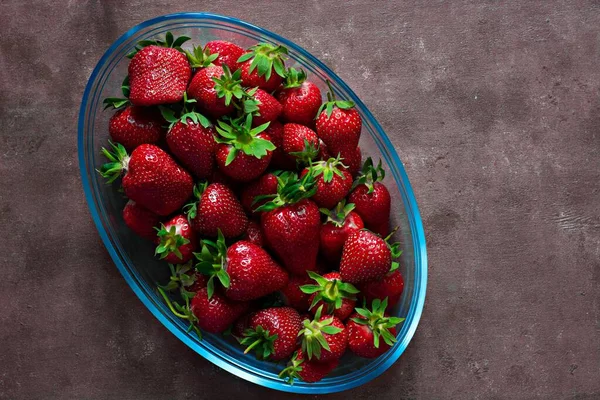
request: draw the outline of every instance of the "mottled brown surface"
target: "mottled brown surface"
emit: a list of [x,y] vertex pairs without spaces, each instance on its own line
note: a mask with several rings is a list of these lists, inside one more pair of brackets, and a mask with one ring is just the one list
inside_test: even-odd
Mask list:
[[113,40],[136,23],[161,14],[179,11],[209,11],[237,16],[292,39],[334,68],[369,106],[393,140],[415,188],[427,232],[430,265],[428,295],[423,317],[414,339],[400,361],[378,379],[350,393],[354,399],[447,398],[600,398],[600,1],[539,1],[535,2],[457,1],[349,2],[345,5],[328,5],[318,0],[285,7],[247,1],[175,2],[1,0],[0,7],[0,214],[3,224],[0,234],[0,399],[87,398],[149,399],[200,398],[229,399],[242,393],[249,399],[276,399],[283,395],[233,377],[191,351],[157,322],[126,285],[104,249],[85,205],[76,158],[76,118],[83,88],[94,65]]

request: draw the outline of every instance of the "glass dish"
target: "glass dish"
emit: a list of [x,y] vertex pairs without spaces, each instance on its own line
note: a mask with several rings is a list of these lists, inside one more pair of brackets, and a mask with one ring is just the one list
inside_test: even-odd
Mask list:
[[[78,123],[78,153],[82,182],[91,214],[103,241],[117,267],[134,292],[159,321],[193,350],[220,367],[246,380],[274,389],[290,392],[316,394],[330,393],[349,389],[363,384],[378,376],[394,363],[405,350],[417,327],[424,306],[427,276],[427,263],[424,231],[414,195],[401,162],[392,144],[378,123],[364,104],[338,76],[319,60],[291,41],[266,30],[234,18],[204,13],[182,13],[158,17],[139,24],[121,36],[104,54],[91,74],[83,96]],[[122,80],[127,73],[128,60],[126,55],[138,41],[164,35],[169,30],[176,36],[187,35],[197,44],[217,39],[232,41],[245,48],[257,42],[268,42],[282,44],[288,48],[290,57],[287,65],[301,67],[309,73],[309,78],[326,93],[326,79],[330,80],[338,98],[353,100],[363,119],[363,131],[360,144],[363,154],[382,159],[387,173],[385,182],[392,196],[392,223],[401,227],[396,237],[402,244],[401,271],[405,280],[405,288],[401,301],[391,312],[407,319],[399,328],[396,342],[392,349],[377,359],[367,360],[347,354],[333,374],[320,382],[311,384],[296,382],[291,386],[277,377],[282,365],[258,361],[251,355],[244,355],[240,346],[221,336],[206,334],[201,342],[193,333],[186,333],[187,323],[174,317],[155,290],[155,282],[165,282],[169,275],[165,264],[154,259],[152,245],[132,234],[122,221],[121,212],[126,200],[115,188],[106,184],[96,171],[104,161],[99,149],[107,144],[109,112],[102,112],[102,99],[119,94]]]

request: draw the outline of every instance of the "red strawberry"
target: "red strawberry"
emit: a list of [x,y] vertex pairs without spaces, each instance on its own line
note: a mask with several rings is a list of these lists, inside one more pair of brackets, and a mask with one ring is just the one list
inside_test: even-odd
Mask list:
[[245,210],[248,214],[252,214],[256,208],[267,202],[267,200],[260,200],[255,203],[255,198],[259,196],[266,195],[276,194],[277,192],[278,180],[276,175],[272,173],[267,173],[259,178],[258,180],[248,183],[241,192],[241,202]]
[[242,239],[250,242],[260,247],[264,247],[264,240],[261,228],[259,223],[253,221],[249,221],[247,229],[242,238]]
[[305,293],[301,290],[301,286],[306,285],[314,281],[306,274],[301,276],[290,276],[288,283],[280,292],[285,304],[294,308],[299,311],[304,312],[308,311],[310,304],[309,299],[310,295]]
[[216,65],[226,65],[231,71],[235,71],[240,67],[237,61],[245,52],[245,50],[236,44],[227,41],[217,40],[207,42],[204,48],[206,50],[208,49],[210,53],[219,55],[213,62]]
[[191,76],[191,68],[187,58],[182,52],[180,46],[190,38],[183,36],[174,40],[172,33],[168,32],[165,41],[148,41],[138,45],[131,54],[132,58],[128,68],[130,91],[129,99],[133,105],[146,106],[181,102]]
[[159,226],[160,217],[156,214],[142,207],[132,200],[129,200],[125,206],[122,214],[125,224],[136,234],[146,239],[154,241],[156,238],[156,232],[155,227]]
[[359,146],[355,149],[349,149],[351,150],[344,149],[338,153],[342,161],[348,168],[353,177],[356,177],[360,171],[362,164],[362,156],[361,151]]
[[187,262],[193,257],[193,253],[196,249],[197,245],[195,233],[191,228],[185,215],[177,215],[166,223],[161,225],[161,229],[157,232],[157,245],[155,255],[159,255],[161,259],[173,264],[182,264]]
[[197,101],[198,107],[214,118],[218,118],[231,113],[234,109],[232,98],[241,98],[244,92],[240,85],[239,72],[232,75],[227,67],[223,68],[219,66],[213,65],[201,69],[195,74],[188,88],[188,95]]
[[365,162],[361,172],[355,183],[355,187],[349,195],[348,200],[355,204],[355,210],[361,217],[368,228],[376,232],[382,236],[386,236],[389,232],[389,224],[391,201],[390,193],[383,183],[381,183],[385,176],[385,172],[381,166],[381,160],[375,169],[372,160],[369,156]]
[[343,247],[350,233],[358,231],[364,228],[363,221],[357,213],[353,212],[354,204],[351,203],[346,205],[345,200],[342,200],[333,211],[322,209],[321,212],[327,215],[327,221],[321,226],[320,237],[320,249],[325,258],[332,263],[339,263],[342,253]]
[[261,223],[266,243],[281,260],[287,270],[293,274],[302,275],[308,270],[315,270],[319,244],[320,218],[318,208],[315,203],[307,199],[314,193],[315,184],[311,174],[300,180],[296,179],[292,175],[280,180],[278,187],[278,193],[273,200],[259,207],[256,211],[264,211],[261,217]]
[[208,277],[196,271],[191,261],[184,264],[169,264],[169,268],[171,272],[170,280],[168,284],[162,287],[163,289],[171,291],[175,290],[179,290],[182,296],[192,299],[196,292],[207,286]]
[[280,372],[279,377],[283,379],[286,379],[289,384],[292,384],[294,379],[298,379],[308,383],[313,383],[321,380],[337,367],[339,360],[335,359],[328,362],[321,362],[318,360],[310,360],[306,359],[304,354],[300,348],[294,355],[285,369]]
[[305,126],[293,123],[288,123],[284,125],[284,131],[282,143],[282,147],[285,154],[292,160],[300,160],[307,163],[316,158],[318,154],[319,144],[319,139],[314,131]]
[[326,144],[320,139],[319,140],[319,147],[318,154],[316,159],[321,161],[325,161],[332,157],[331,156],[329,152]]
[[243,315],[235,321],[231,330],[232,335],[238,340],[238,342],[242,340],[244,336],[244,333],[248,327],[251,318],[254,312],[252,311],[244,315]]
[[294,351],[297,347],[297,337],[299,332],[302,327],[302,321],[297,311],[289,307],[274,307],[257,311],[250,319],[248,329],[244,331],[244,338],[240,343],[246,347],[245,354],[254,349],[258,359],[278,361],[288,358]]
[[311,173],[317,180],[317,190],[313,198],[317,205],[326,209],[330,209],[336,206],[339,202],[345,198],[350,191],[353,181],[352,176],[338,158],[331,158],[326,161],[319,161],[312,164],[310,168],[306,168],[302,171],[301,176]]
[[[384,312],[387,306],[387,298],[382,301],[378,299],[374,300],[372,306],[372,311],[365,308],[357,308],[355,312],[351,317],[347,325],[349,340],[348,346],[353,353],[361,357],[370,358],[375,358],[381,355],[391,348],[396,341],[396,325],[405,320],[404,318],[390,317]],[[380,338],[384,339],[382,344]]]
[[209,298],[213,293],[215,276],[225,289],[225,295],[232,300],[243,301],[257,299],[271,293],[278,291],[286,285],[288,280],[288,275],[270,256],[264,249],[252,243],[245,241],[239,241],[227,248],[223,235],[219,231],[219,236],[216,242],[202,240],[202,252],[195,254],[199,262],[195,267],[202,273],[210,276],[207,284]]
[[281,104],[272,95],[261,89],[255,88],[247,91],[243,104],[244,113],[253,115],[253,126],[257,126],[269,122],[276,120],[279,116],[282,110]]
[[113,116],[109,119],[109,133],[113,141],[122,144],[127,151],[131,151],[141,144],[149,143],[153,144],[158,142],[163,137],[163,130],[162,126],[164,122],[159,113],[154,110],[146,108],[134,106],[127,106],[127,107],[117,110]]
[[192,228],[202,236],[217,237],[219,228],[226,238],[232,238],[237,237],[244,233],[248,224],[248,220],[243,210],[241,205],[235,195],[229,187],[220,183],[201,183],[194,186],[194,193],[196,201],[186,206],[186,213],[191,222]]
[[383,278],[392,268],[397,269],[397,262],[391,260],[398,258],[401,253],[398,242],[391,245],[387,243],[388,238],[384,239],[367,230],[360,230],[349,235],[344,245],[340,267],[340,273],[344,281],[352,283],[360,283]]
[[251,127],[252,123],[252,117],[249,113],[244,121],[243,119],[231,120],[229,124],[219,120],[217,130],[221,137],[217,138],[218,145],[216,156],[217,164],[224,174],[235,180],[245,182],[258,178],[264,172],[268,166],[272,156],[272,152],[275,148],[269,137],[263,131],[268,127],[267,123],[254,128]]
[[312,127],[315,123],[315,118],[322,103],[321,93],[318,87],[313,83],[306,81],[306,73],[302,70],[299,71],[289,67],[283,87],[277,94],[277,98],[283,107],[282,112],[282,119],[286,122],[296,123]]
[[193,180],[190,174],[179,166],[168,153],[157,146],[150,144],[143,144],[137,147],[129,156],[122,145],[111,143],[114,153],[103,148],[102,152],[110,161],[101,167],[100,174],[107,179],[109,183],[114,181],[125,171],[122,181],[122,186],[127,197],[147,209],[161,216],[169,215],[181,208],[192,193],[193,187]]
[[283,125],[278,121],[272,121],[269,126],[264,132],[270,136],[271,142],[277,147],[273,152],[271,163],[271,166],[278,169],[289,170],[293,170],[296,168],[296,164],[295,160],[291,159],[287,156],[283,150],[283,138],[284,132]]
[[310,310],[314,315],[323,305],[323,312],[327,315],[333,315],[343,321],[353,312],[356,301],[356,294],[360,292],[351,284],[342,282],[339,272],[331,272],[322,276],[309,270],[308,274],[317,284],[302,285],[301,289],[304,293],[311,294],[309,299],[310,303]]
[[404,286],[404,280],[399,270],[395,270],[388,273],[382,278],[378,280],[372,280],[360,285],[361,294],[365,297],[366,300],[370,302],[375,299],[382,299],[389,298],[389,303],[393,305],[399,302]]
[[222,333],[237,319],[248,310],[249,303],[234,301],[228,298],[217,291],[209,298],[208,293],[208,288],[203,288],[196,293],[191,303],[190,309],[197,321],[197,325],[204,331],[212,333]]
[[319,307],[312,321],[308,320],[303,321],[304,328],[300,331],[300,335],[302,342],[302,351],[307,355],[309,360],[315,358],[322,362],[326,362],[341,358],[347,348],[348,340],[348,333],[342,321],[338,318],[334,316],[328,315],[321,316],[322,311],[322,307]]
[[334,92],[329,81],[327,82],[331,92],[327,93],[328,102],[322,104],[316,122],[316,130],[318,135],[327,145],[331,154],[336,155],[342,151],[355,149],[358,145],[362,127],[362,120],[352,101],[340,101],[336,100]]
[[276,46],[266,43],[260,43],[251,47],[247,53],[243,55],[237,60],[241,67],[241,77],[244,87],[258,87],[268,92],[272,92],[280,86],[285,76],[285,71],[284,60],[288,52],[286,48],[280,45]]

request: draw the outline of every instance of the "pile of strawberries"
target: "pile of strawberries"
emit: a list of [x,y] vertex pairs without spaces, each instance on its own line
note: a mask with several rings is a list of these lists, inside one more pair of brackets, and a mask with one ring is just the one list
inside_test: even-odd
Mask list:
[[188,37],[175,38],[168,32],[164,40],[140,42],[133,52],[122,90],[126,98],[107,98],[104,105],[117,109],[109,122],[110,150],[102,149],[108,160],[99,171],[110,183],[119,179],[128,201],[123,211],[123,220],[133,232],[155,243],[155,253],[172,272],[170,282],[157,288],[174,314],[190,322],[190,330],[230,334],[260,359],[289,362],[279,375],[292,382],[294,378],[316,383],[337,367],[339,359],[348,349],[359,357],[375,358],[387,351],[396,341],[396,326],[404,319],[389,316],[386,309],[399,301],[404,284],[395,259],[400,256],[399,246],[390,242],[390,194],[382,182],[384,171],[369,158],[362,165],[360,148],[361,117],[351,101],[337,100],[331,87],[324,103],[319,88],[308,80],[304,71],[284,67],[288,49],[263,42],[246,49],[225,41],[211,41],[202,48],[181,49]]

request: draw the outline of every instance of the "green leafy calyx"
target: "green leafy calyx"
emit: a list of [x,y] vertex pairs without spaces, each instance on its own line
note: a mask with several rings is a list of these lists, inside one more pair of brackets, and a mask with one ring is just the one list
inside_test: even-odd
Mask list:
[[323,306],[320,306],[316,312],[313,320],[303,320],[304,328],[300,330],[298,336],[302,338],[302,342],[301,347],[303,352],[308,357],[309,361],[313,356],[320,360],[321,354],[321,350],[331,351],[328,343],[323,334],[324,333],[331,335],[334,335],[342,331],[342,329],[332,325],[331,325],[335,317],[331,316],[321,321],[320,322]]
[[283,85],[285,89],[292,88],[300,87],[307,78],[306,72],[302,69],[298,70],[292,67],[291,67],[286,70],[285,79]]
[[331,210],[324,208],[320,208],[320,212],[327,217],[326,223],[332,223],[334,226],[342,228],[344,224],[346,219],[350,213],[354,210],[355,206],[353,203],[346,204],[346,200],[344,199],[338,203],[335,208]]
[[196,276],[192,261],[186,262],[188,263],[173,265],[175,264],[168,264],[171,274],[169,282],[165,285],[159,287],[163,289],[169,291],[179,290],[182,297],[192,299],[196,293],[187,290],[187,288],[193,285],[196,280]]
[[296,152],[290,152],[289,154],[295,157],[298,165],[310,165],[312,161],[318,156],[320,148],[320,144],[316,144],[316,145],[312,142],[305,138],[304,141],[304,145],[303,150]]
[[305,199],[312,197],[316,192],[317,189],[315,177],[309,172],[299,179],[295,173],[282,174],[281,176],[277,176],[278,181],[277,194],[257,196],[253,202],[257,202],[266,199],[270,200],[254,210],[258,212],[270,211],[288,204],[293,204]]
[[266,330],[260,325],[253,329],[248,329],[243,332],[244,337],[240,342],[241,345],[248,346],[244,352],[245,355],[254,349],[257,359],[267,360],[274,352],[274,341],[278,338],[278,334],[270,334],[269,330]]
[[186,204],[183,208],[184,213],[187,215],[189,221],[193,220],[197,215],[197,209],[202,195],[208,186],[208,182],[200,182],[195,184],[193,190],[193,194],[194,200],[190,203]]
[[206,117],[195,110],[196,100],[187,96],[187,92],[184,92],[183,103],[183,107],[180,112],[177,113],[173,108],[165,106],[159,106],[159,108],[163,117],[169,124],[169,129],[179,122],[183,123],[184,125],[188,125],[190,123],[199,124],[206,128],[212,125]]
[[164,290],[164,289],[159,286],[157,289],[163,298],[168,307],[173,314],[178,317],[189,321],[189,325],[187,331],[188,332],[194,331],[197,335],[200,340],[202,339],[202,335],[197,325],[198,319],[190,309],[190,298],[184,296],[185,305],[181,305],[176,302],[171,300],[167,295]]
[[361,171],[354,182],[352,188],[353,189],[360,185],[365,185],[368,189],[368,194],[371,194],[374,190],[374,184],[377,182],[381,182],[385,177],[385,171],[382,167],[381,159],[376,167],[374,166],[372,158],[368,157],[364,163],[362,167]]
[[161,223],[161,228],[156,228],[159,242],[155,250],[155,255],[158,255],[162,259],[173,253],[177,258],[181,259],[182,255],[180,247],[191,242],[176,231],[178,227],[174,224],[167,228],[164,224]]
[[343,299],[347,299],[356,300],[356,294],[360,293],[356,287],[349,283],[342,282],[340,279],[328,279],[312,271],[308,271],[308,275],[314,280],[316,281],[316,284],[304,285],[300,287],[302,292],[308,294],[316,294],[309,308],[312,309],[321,301],[323,301],[327,307],[327,312],[330,314],[342,307]]
[[187,57],[191,67],[194,68],[202,68],[214,65],[213,62],[218,58],[219,54],[217,53],[211,53],[208,48],[202,49],[202,46],[193,46],[192,51],[184,50],[184,53]]
[[396,341],[396,339],[389,330],[405,320],[405,318],[393,317],[388,317],[384,315],[388,304],[388,299],[387,297],[382,301],[379,299],[374,299],[372,303],[372,309],[370,310],[366,308],[356,308],[355,310],[362,318],[352,318],[351,320],[356,323],[362,325],[367,325],[373,333],[374,344],[375,348],[379,348],[381,337],[387,345],[392,346]]
[[229,106],[234,98],[239,100],[243,98],[245,94],[243,87],[242,89],[241,72],[240,68],[232,74],[227,65],[223,65],[223,73],[220,78],[214,77],[212,78],[215,83],[214,88],[218,97],[225,99],[225,105]]
[[288,384],[293,385],[294,379],[302,379],[299,373],[303,370],[302,364],[304,360],[298,357],[298,352],[295,352],[289,362],[287,367],[280,372],[278,376],[282,379],[286,380]]
[[192,38],[186,36],[182,36],[175,38],[171,32],[167,32],[164,40],[145,40],[138,42],[134,49],[129,53],[128,52],[127,57],[131,59],[143,48],[151,45],[169,48],[173,48],[185,54],[183,49],[180,47],[185,43]]
[[248,60],[252,60],[249,68],[249,72],[252,73],[256,68],[258,76],[264,76],[266,80],[270,79],[273,69],[277,75],[285,78],[286,74],[284,62],[287,57],[288,51],[286,47],[280,45],[276,46],[268,43],[260,43],[249,48],[249,51],[240,57],[237,61],[240,63],[244,62]]
[[214,139],[219,143],[223,143],[232,145],[225,163],[226,166],[232,162],[240,151],[248,155],[253,156],[259,159],[267,155],[269,151],[275,150],[275,145],[268,140],[256,136],[266,130],[270,123],[268,122],[252,129],[252,115],[249,114],[244,117],[232,120],[228,123],[219,119],[216,129],[220,136]]
[[112,183],[122,174],[127,171],[130,158],[125,148],[120,144],[109,141],[109,145],[111,146],[113,151],[110,151],[105,148],[102,148],[101,152],[108,160],[108,162],[102,165],[98,171],[102,177],[107,179],[107,183]]
[[107,98],[103,100],[104,107],[105,111],[108,108],[120,109],[121,108],[127,106],[131,104],[128,98],[130,93],[129,78],[127,75],[121,85],[121,90],[124,97],[123,98],[111,97]]
[[[392,260],[399,258],[402,254],[402,250],[400,248],[401,243],[397,242],[392,243],[391,241],[394,234],[398,231],[399,227],[397,225],[384,239],[390,251]],[[399,268],[399,264],[397,261],[393,261],[389,272],[393,272]]]
[[347,167],[342,163],[339,153],[336,158],[330,158],[325,161],[320,161],[313,163],[310,167],[314,176],[317,177],[322,175],[324,183],[330,183],[333,179],[335,175],[339,176],[343,179],[346,179],[346,177],[342,172],[341,168],[346,169]]
[[208,298],[210,299],[214,293],[214,281],[216,277],[224,288],[229,288],[230,284],[230,277],[226,271],[227,265],[227,246],[225,242],[225,239],[220,229],[218,231],[218,237],[216,241],[206,240],[202,240],[201,245],[202,247],[200,252],[194,254],[198,262],[196,266],[197,271],[209,277],[207,284],[207,290]]
[[329,119],[335,107],[346,110],[354,107],[354,102],[346,100],[336,100],[335,93],[332,86],[330,81],[327,79],[327,84],[329,88],[329,92],[327,94],[327,100],[329,101],[323,103],[320,107],[317,113],[317,118],[325,108],[326,111],[327,119]]

